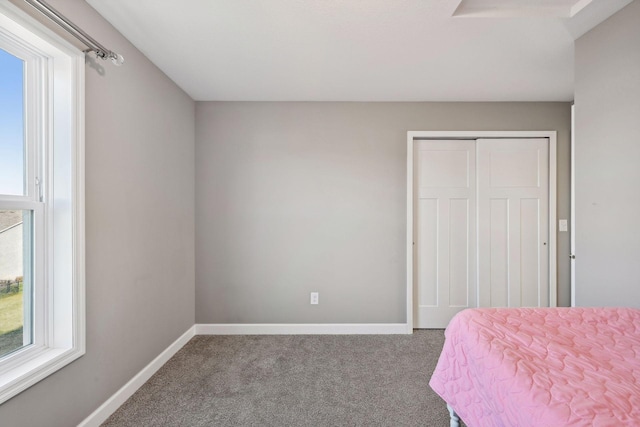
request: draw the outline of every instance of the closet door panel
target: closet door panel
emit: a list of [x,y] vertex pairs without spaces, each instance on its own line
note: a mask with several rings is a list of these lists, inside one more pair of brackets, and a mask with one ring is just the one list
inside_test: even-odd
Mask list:
[[478,284],[479,305],[487,307],[549,306],[548,281],[548,157],[548,139],[478,139],[477,144],[478,226],[478,263],[479,267]]
[[455,314],[461,310],[476,305],[475,232],[476,203],[475,160],[475,141],[429,141],[416,142],[414,187],[417,194],[414,230],[416,230],[414,260],[415,293],[417,302],[414,326],[420,328],[444,328]]

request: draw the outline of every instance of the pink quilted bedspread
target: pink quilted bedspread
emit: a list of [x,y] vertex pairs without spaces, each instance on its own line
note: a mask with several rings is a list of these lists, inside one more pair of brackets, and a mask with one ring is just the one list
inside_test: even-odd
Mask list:
[[438,363],[429,384],[456,412],[469,427],[511,426],[640,426],[640,310],[616,308],[554,308],[524,309],[472,309],[463,311],[454,317],[445,331],[446,341]]

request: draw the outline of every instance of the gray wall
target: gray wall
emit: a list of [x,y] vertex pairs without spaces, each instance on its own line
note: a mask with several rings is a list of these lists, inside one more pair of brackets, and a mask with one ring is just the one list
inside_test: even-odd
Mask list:
[[67,427],[76,425],[121,387],[194,323],[194,102],[120,35],[82,0],[50,0],[51,4],[91,33],[101,42],[124,55],[127,62],[121,69],[100,61],[106,74],[101,77],[91,65],[86,67],[86,193],[87,353],[81,358],[0,406],[0,425],[13,427],[28,426]]
[[[196,323],[294,323],[405,322],[406,258],[406,131],[411,130],[558,130],[558,218],[569,218],[570,107],[569,103],[293,103],[197,102],[196,108]],[[569,305],[569,233],[558,233],[559,305]],[[309,305],[310,291],[320,291],[320,305]]]
[[635,1],[576,41],[576,80],[575,91],[576,125],[576,305],[615,305],[640,307],[640,199],[639,195],[640,175],[640,1]]

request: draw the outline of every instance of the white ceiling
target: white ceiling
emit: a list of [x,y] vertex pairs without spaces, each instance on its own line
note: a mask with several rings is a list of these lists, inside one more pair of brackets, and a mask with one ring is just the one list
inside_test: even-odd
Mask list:
[[573,40],[633,0],[173,0],[86,0],[195,100],[308,101],[568,101],[573,99]]

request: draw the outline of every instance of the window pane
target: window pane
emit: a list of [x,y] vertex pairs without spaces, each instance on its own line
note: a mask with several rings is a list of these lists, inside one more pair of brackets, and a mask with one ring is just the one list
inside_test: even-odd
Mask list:
[[0,194],[11,195],[25,195],[25,171],[24,126],[24,105],[23,74],[24,64],[22,60],[0,49]]
[[21,210],[0,210],[0,357],[31,343],[32,339],[31,328],[31,285],[31,222],[32,215],[31,211]]

